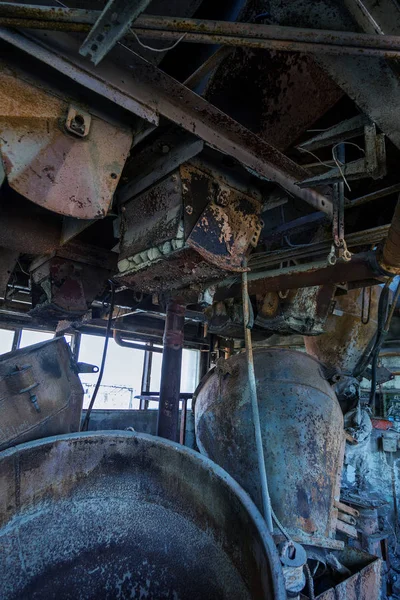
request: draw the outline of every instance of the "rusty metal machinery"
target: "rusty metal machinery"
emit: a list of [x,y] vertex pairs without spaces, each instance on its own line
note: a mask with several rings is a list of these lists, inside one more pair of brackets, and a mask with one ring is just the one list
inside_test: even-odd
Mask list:
[[74,365],[70,349],[65,339],[61,337],[2,355],[0,359],[0,450],[15,444],[62,433],[79,431],[83,398],[83,390],[78,374],[77,366]]
[[98,248],[87,245],[80,245],[73,242],[49,254],[35,259],[30,266],[30,271],[32,287],[32,308],[30,313],[37,321],[57,323],[64,319],[72,321],[81,319],[89,310],[94,299],[107,288],[107,281],[111,276],[115,267],[116,260],[114,256],[107,253]]
[[240,272],[245,255],[249,248],[256,246],[263,224],[259,216],[261,211],[261,198],[258,192],[241,189],[235,182],[227,181],[217,171],[211,174],[203,167],[187,163],[142,194],[122,206],[120,253],[118,267],[119,271],[118,280],[122,283],[151,293],[196,285],[212,280],[223,278],[226,271]]
[[322,335],[314,338],[305,337],[304,341],[307,352],[331,368],[336,369],[338,373],[345,373],[351,375],[355,369],[363,353],[371,343],[376,333],[378,305],[381,289],[378,285],[366,288],[351,290],[346,294],[336,297],[332,314],[329,315],[325,324],[325,330]]
[[0,454],[0,590],[2,600],[77,598],[92,600],[102,597],[126,599],[135,597],[196,599],[227,598],[286,600],[286,595],[278,555],[271,537],[260,514],[248,496],[225,471],[197,453],[160,438],[125,432],[100,432],[59,436],[18,446]]
[[[339,499],[339,485],[344,446],[343,416],[335,394],[326,380],[320,363],[303,353],[282,349],[255,349],[254,362],[266,467],[272,506],[277,516],[294,540],[307,544],[333,548],[343,546],[335,539],[337,512],[334,501]],[[196,392],[195,408],[196,438],[200,450],[234,476],[260,507],[261,494],[255,449],[245,354],[238,354],[220,364],[203,379]]]
[[91,113],[86,106],[67,102],[62,91],[55,89],[43,89],[25,71],[12,69],[6,62],[0,61],[0,151],[5,173],[10,187],[33,202],[59,214],[81,219],[95,219],[104,217],[107,213],[132,141],[132,134],[128,127],[116,126]]
[[[326,285],[309,287],[295,290],[287,290],[283,292],[273,291],[257,295],[253,299],[252,308],[254,324],[252,330],[253,340],[262,340],[275,333],[284,335],[297,334],[302,334],[306,336],[318,336],[324,332],[326,320],[331,310],[336,286]],[[205,312],[210,332],[228,338],[243,338],[243,315],[242,304],[239,300],[232,298],[224,301],[214,302],[211,306],[206,308]]]

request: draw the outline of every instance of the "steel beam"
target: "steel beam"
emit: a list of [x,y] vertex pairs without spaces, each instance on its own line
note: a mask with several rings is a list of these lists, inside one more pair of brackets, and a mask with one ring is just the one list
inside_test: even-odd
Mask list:
[[[264,294],[271,291],[281,291],[327,284],[339,284],[345,282],[363,281],[377,279],[377,284],[384,275],[378,268],[374,252],[354,254],[350,262],[338,262],[332,266],[328,265],[326,260],[303,264],[291,267],[258,273],[249,273],[248,278],[249,295]],[[226,287],[218,287],[214,297],[216,302],[229,298],[239,298],[241,294],[241,284],[237,283]]]
[[0,39],[5,41],[37,58],[46,64],[53,67],[74,80],[108,97],[118,96],[118,103],[136,114],[141,106],[143,118],[148,118],[151,111],[158,112],[168,119],[194,134],[214,148],[236,159],[258,177],[275,183],[319,210],[332,215],[332,204],[330,199],[314,189],[300,189],[297,182],[307,177],[308,173],[302,168],[269,144],[165,73],[136,54],[129,54],[129,64],[133,72],[122,71],[113,63],[104,62],[95,70],[78,56],[77,40],[61,34],[49,34],[43,38],[37,36],[33,39],[0,27]]
[[109,0],[96,22],[83,43],[79,51],[81,55],[89,57],[96,66],[120,39],[124,36],[138,16],[147,8],[151,0]]
[[171,299],[167,306],[165,326],[163,342],[163,354],[161,375],[160,394],[157,428],[157,435],[174,441],[178,441],[178,426],[182,353],[184,337],[185,306]]
[[[194,19],[190,18],[146,15],[136,19],[134,29],[137,35],[142,35],[148,38],[175,41],[185,33],[185,42],[222,44],[318,54],[376,56],[383,58],[395,58],[399,56],[400,48],[400,40],[398,35],[380,35],[343,31],[224,21]],[[7,26],[50,29],[69,31],[87,31],[91,29],[91,24],[96,23],[82,47],[84,55],[91,54],[97,62],[103,57],[104,53],[99,57],[104,40],[99,41],[96,37],[105,35],[104,31],[97,30],[97,24],[103,23],[104,13],[79,9],[58,8],[42,6],[21,5],[10,3],[0,3],[0,25]],[[130,15],[118,17],[113,10],[115,19],[119,24],[117,41],[123,35],[129,32],[131,20]],[[143,10],[143,5],[149,5],[148,0],[135,0],[133,9],[129,7],[129,13],[138,14]],[[112,20],[108,6],[117,2],[126,5],[125,0],[111,0],[106,7],[110,37],[113,31]],[[98,46],[94,51],[90,44]]]

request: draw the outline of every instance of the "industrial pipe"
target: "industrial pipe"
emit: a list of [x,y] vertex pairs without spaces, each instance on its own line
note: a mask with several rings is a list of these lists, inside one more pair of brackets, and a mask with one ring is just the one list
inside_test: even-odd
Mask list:
[[[147,15],[142,15],[135,21],[134,28],[136,34],[152,39],[175,40],[185,33],[185,42],[227,44],[227,45],[321,54],[376,56],[383,58],[398,58],[400,54],[400,37],[389,35],[382,36],[362,33],[308,29],[275,25],[231,22]],[[89,32],[100,15],[100,11],[41,6],[33,6],[9,3],[0,3],[0,25],[8,27],[17,27]]]
[[184,336],[185,306],[179,303],[175,300],[170,300],[167,305],[165,325],[163,341],[163,354],[161,375],[159,408],[158,412],[157,433],[158,436],[174,441],[178,441],[178,424],[182,355]]

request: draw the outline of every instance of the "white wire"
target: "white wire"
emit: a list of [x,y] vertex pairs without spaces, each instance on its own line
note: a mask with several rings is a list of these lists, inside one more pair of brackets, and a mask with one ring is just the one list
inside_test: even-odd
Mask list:
[[165,52],[173,49],[183,40],[186,35],[186,33],[183,34],[172,46],[161,48],[157,48],[151,47],[143,43],[139,38],[136,33],[133,29],[130,29],[131,32],[140,46],[148,50],[159,53]]
[[351,145],[356,147],[365,155],[365,151],[357,144],[352,142],[348,142],[344,141],[345,142],[340,142],[336,144],[332,147],[332,156],[334,161],[337,166],[341,176],[343,180],[349,191],[351,191],[351,188],[346,179],[342,169],[342,165],[339,160],[338,160],[335,152],[337,147],[341,145]]
[[302,152],[306,152],[312,156],[322,165],[330,169],[332,166],[322,161],[317,155],[305,148],[299,147],[298,150]]

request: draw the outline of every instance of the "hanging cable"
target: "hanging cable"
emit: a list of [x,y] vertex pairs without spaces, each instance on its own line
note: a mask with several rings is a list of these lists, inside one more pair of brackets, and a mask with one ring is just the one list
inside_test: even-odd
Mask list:
[[[273,534],[272,512],[267,479],[261,429],[254,366],[254,362],[251,335],[250,322],[251,318],[249,304],[247,270],[242,272],[242,295],[243,307],[244,329],[245,342],[247,361],[248,377],[255,435],[257,456],[261,486],[263,511],[265,520],[269,530]],[[246,260],[244,266],[246,269]]]
[[304,570],[308,586],[309,600],[315,600],[314,584],[312,575],[308,564],[306,563],[304,566]]
[[390,287],[389,289],[390,281],[389,279],[382,290],[378,306],[378,317],[377,332],[374,346],[371,352],[371,369],[372,373],[371,378],[371,387],[369,399],[369,406],[372,408],[375,402],[375,398],[377,379],[377,366],[380,350],[386,336],[386,324],[390,325],[390,321],[388,324],[387,314],[389,299]]
[[87,431],[88,429],[91,412],[93,408],[102,379],[104,371],[106,361],[108,346],[109,339],[111,328],[115,298],[115,284],[110,279],[109,281],[111,289],[111,298],[109,306],[109,312],[105,336],[102,359],[98,377],[95,388],[86,413],[81,429],[81,431]]
[[130,31],[133,35],[140,46],[145,49],[158,53],[166,52],[173,49],[185,38],[186,34],[185,32],[182,36],[179,37],[179,38],[175,43],[168,47],[160,48],[156,48],[149,46],[145,44],[141,41],[136,33],[133,29],[130,29]]

